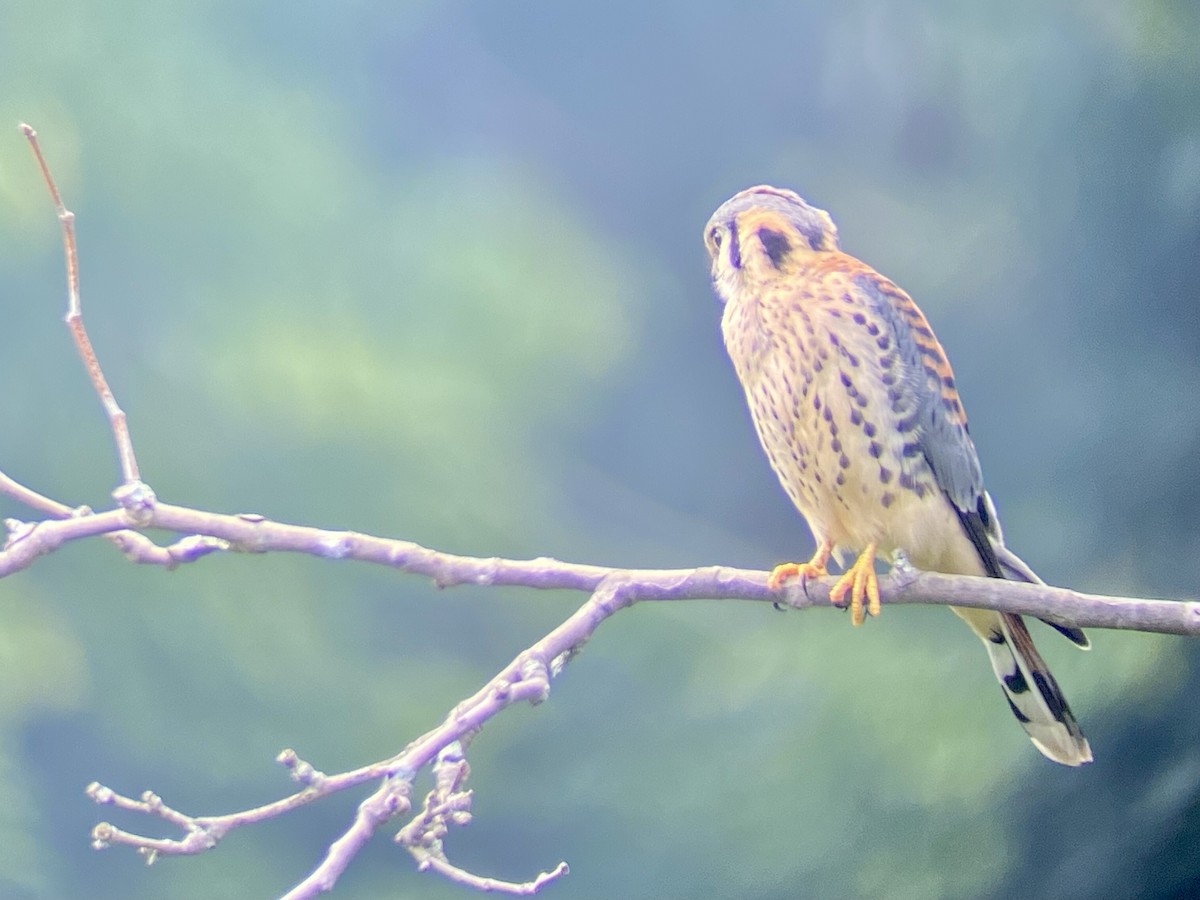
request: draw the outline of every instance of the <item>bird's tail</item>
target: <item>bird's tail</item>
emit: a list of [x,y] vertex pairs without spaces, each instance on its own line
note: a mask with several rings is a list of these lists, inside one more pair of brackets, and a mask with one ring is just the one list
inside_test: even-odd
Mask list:
[[1078,766],[1093,760],[1090,748],[1059,686],[1038,652],[1021,616],[982,610],[954,609],[984,641],[994,671],[1013,713],[1036,747],[1051,760],[1068,766]]
[[[1053,761],[1070,766],[1079,766],[1093,760],[1090,747],[1056,681],[1038,652],[1021,616],[980,609],[952,608],[984,642],[994,671],[1013,713],[1040,752]],[[1004,545],[1003,534],[990,497],[984,492],[978,514],[959,513],[965,532],[977,549],[985,572],[992,577],[1038,584],[1044,583],[1028,565]],[[1047,623],[1083,650],[1091,645],[1082,629],[1045,619]]]

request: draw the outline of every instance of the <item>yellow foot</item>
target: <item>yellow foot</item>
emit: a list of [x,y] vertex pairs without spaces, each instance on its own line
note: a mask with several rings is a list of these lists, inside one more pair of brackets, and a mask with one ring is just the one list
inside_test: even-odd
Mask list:
[[830,602],[840,605],[844,602],[847,592],[851,593],[849,605],[852,624],[859,627],[865,619],[863,599],[867,600],[866,612],[873,616],[879,616],[881,609],[878,581],[874,566],[877,543],[871,542],[862,552],[854,564],[847,569],[830,591]]
[[785,581],[798,576],[805,580],[812,578],[826,577],[829,573],[824,565],[818,565],[811,562],[805,563],[787,563],[776,566],[772,571],[768,580],[768,588],[773,591],[777,591],[781,589]]
[[786,580],[798,576],[804,580],[812,578],[824,577],[829,574],[826,567],[832,551],[832,545],[828,542],[822,542],[811,559],[805,563],[787,563],[776,566],[771,573],[768,580],[768,588],[773,591],[779,591]]

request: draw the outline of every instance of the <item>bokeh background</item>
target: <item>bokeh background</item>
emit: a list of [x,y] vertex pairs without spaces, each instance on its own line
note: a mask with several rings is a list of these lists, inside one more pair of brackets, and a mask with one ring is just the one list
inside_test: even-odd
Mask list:
[[[846,248],[897,280],[923,304],[951,356],[1010,543],[1051,583],[1140,596],[1195,597],[1200,569],[1200,55],[1200,7],[1186,0],[1040,3],[702,2],[57,2],[5,0],[0,18],[0,470],[67,503],[103,507],[117,479],[110,436],[63,327],[63,269],[56,222],[17,122],[37,126],[79,226],[87,323],[132,426],[146,479],[169,502],[402,537],[444,550],[634,566],[769,565],[809,553],[809,535],[767,470],[722,347],[699,233],[710,211],[735,190],[764,181],[793,187],[835,215]],[[976,639],[943,609],[895,608],[856,633],[837,611],[782,614],[758,603],[636,606],[605,625],[539,708],[515,708],[487,727],[471,748],[477,821],[450,839],[452,859],[484,874],[521,880],[566,858],[573,873],[546,893],[553,898],[1186,897],[1200,894],[1200,646],[1185,640],[1101,632],[1084,655],[1042,628],[1036,633],[1093,744],[1096,764],[1076,772],[1045,762],[1010,718]],[[92,779],[205,814],[261,803],[290,789],[272,757],[287,745],[328,772],[392,754],[574,609],[581,596],[433,586],[373,567],[282,556],[214,557],[172,573],[129,565],[103,541],[71,546],[0,584],[0,896],[16,898],[232,898],[276,896],[309,871],[362,796],[341,797],[234,836],[209,855],[144,867],[130,851],[88,849],[89,827],[110,816],[82,795]],[[382,834],[341,881],[336,897],[470,897],[415,868]],[[29,517],[2,498],[0,515]]]

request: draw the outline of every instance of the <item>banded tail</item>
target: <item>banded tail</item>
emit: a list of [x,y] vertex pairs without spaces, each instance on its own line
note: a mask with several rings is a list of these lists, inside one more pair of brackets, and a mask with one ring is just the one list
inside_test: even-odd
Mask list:
[[997,614],[997,626],[985,641],[991,663],[1014,715],[1039,750],[1053,761],[1072,767],[1093,761],[1091,750],[1059,686],[1035,647],[1025,623],[1019,616],[1011,614]]
[[[1063,765],[1079,766],[1094,760],[1090,748],[1059,686],[1038,652],[1023,619],[1017,615],[984,610],[951,607],[982,640],[988,652],[992,667],[1013,713],[1037,749],[1050,759]],[[1044,584],[1027,564],[1004,546],[1002,533],[990,499],[985,493],[980,501],[979,515],[958,512],[965,531],[978,551],[986,572],[993,577]],[[1049,625],[1082,649],[1089,649],[1090,643],[1081,629],[1048,621]]]

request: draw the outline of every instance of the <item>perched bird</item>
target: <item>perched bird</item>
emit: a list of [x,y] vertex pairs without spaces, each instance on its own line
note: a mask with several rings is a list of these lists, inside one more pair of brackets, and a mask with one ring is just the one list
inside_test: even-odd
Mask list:
[[[808,523],[818,546],[810,561],[777,566],[769,583],[777,590],[788,577],[824,577],[829,560],[849,549],[858,555],[830,592],[835,603],[848,601],[854,625],[880,612],[876,556],[894,560],[899,550],[920,570],[1042,583],[1031,569],[1006,547],[994,507],[983,487],[980,465],[947,357],[920,309],[903,290],[859,260],[842,252],[832,218],[789,190],[760,186],[741,191],[718,208],[705,227],[704,240],[711,259],[714,288],[723,304],[722,328],[725,344],[745,393],[760,442],[784,489]],[[1077,766],[1092,760],[1091,749],[1020,616],[984,610],[951,607],[982,640],[1013,713],[1041,753],[1061,764]],[[1083,649],[1089,642],[1080,629],[1048,623]]]

